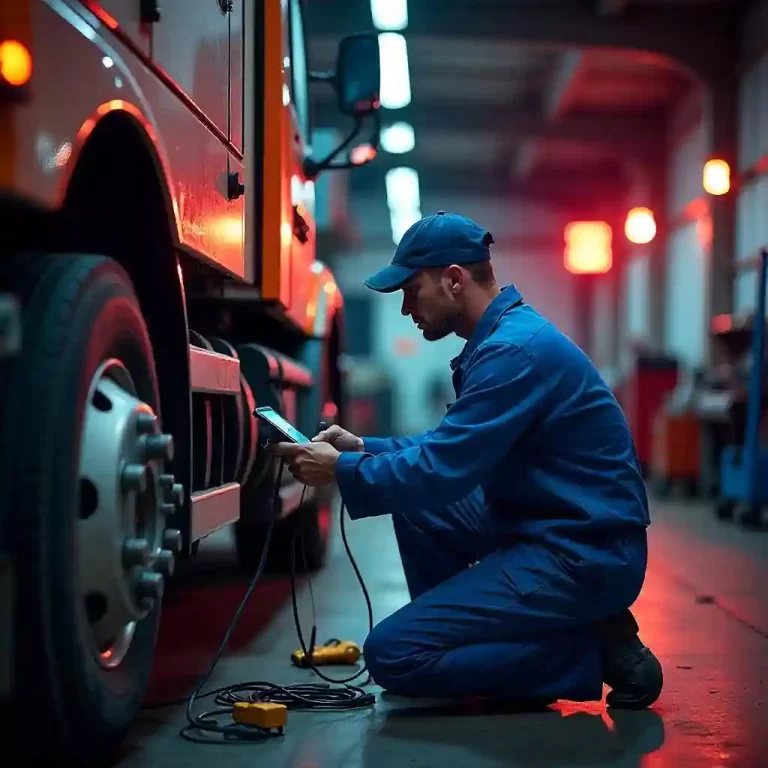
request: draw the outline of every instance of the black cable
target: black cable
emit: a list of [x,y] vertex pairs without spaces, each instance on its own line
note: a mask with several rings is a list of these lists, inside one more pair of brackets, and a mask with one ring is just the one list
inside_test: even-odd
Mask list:
[[[343,680],[335,680],[323,674],[313,663],[310,649],[315,648],[316,626],[314,599],[310,578],[309,583],[312,600],[313,624],[309,650],[305,643],[298,613],[295,564],[296,534],[291,539],[291,586],[294,622],[300,644],[311,669],[326,682],[322,683],[304,683],[282,686],[266,681],[245,682],[219,688],[202,693],[202,689],[211,676],[227,647],[232,634],[255,587],[263,575],[278,509],[280,482],[284,466],[281,459],[275,485],[273,508],[258,566],[216,652],[192,694],[188,698],[148,706],[147,709],[156,709],[186,703],[187,724],[179,733],[184,739],[199,743],[239,743],[259,741],[281,734],[231,721],[232,710],[237,702],[268,702],[282,704],[291,709],[310,711],[343,711],[371,706],[375,703],[375,696],[359,687],[347,684],[368,671],[365,665],[354,675]],[[373,615],[370,596],[347,540],[345,524],[345,507],[342,501],[340,512],[340,528],[344,546],[364,595],[368,611],[369,631],[373,629]],[[195,700],[212,697],[218,708],[193,715],[192,711]],[[222,716],[230,720],[225,725],[217,720]],[[303,503],[306,485],[303,490],[299,506]],[[372,681],[369,675],[363,686]],[[341,685],[333,689],[328,683]],[[306,557],[302,549],[306,566]]]
[[[309,647],[305,643],[298,613],[295,579],[295,536],[291,545],[291,576],[292,598],[294,618],[297,634],[302,650],[310,668],[322,679],[330,683],[346,685],[367,672],[367,667],[364,663],[362,668],[352,676],[339,680],[327,676],[314,665],[310,651],[315,645],[316,627],[314,621]],[[343,501],[340,506],[340,527],[343,543],[349,559],[352,565],[364,596],[368,613],[369,633],[373,630],[373,614],[370,596],[348,542],[345,524],[345,506]],[[371,680],[370,675],[362,685],[367,685]],[[349,687],[355,689],[355,685]]]

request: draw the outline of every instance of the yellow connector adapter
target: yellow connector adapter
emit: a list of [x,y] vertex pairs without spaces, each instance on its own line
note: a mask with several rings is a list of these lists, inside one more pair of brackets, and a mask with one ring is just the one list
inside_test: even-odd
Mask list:
[[[332,640],[324,645],[314,647],[312,654],[312,662],[315,666],[330,665],[355,664],[361,656],[361,649],[357,644],[351,641]],[[309,667],[302,649],[292,652],[291,659],[297,667]]]
[[277,729],[282,732],[287,720],[287,707],[282,704],[267,702],[236,702],[232,711],[232,717],[235,722],[240,724],[258,727],[267,730]]

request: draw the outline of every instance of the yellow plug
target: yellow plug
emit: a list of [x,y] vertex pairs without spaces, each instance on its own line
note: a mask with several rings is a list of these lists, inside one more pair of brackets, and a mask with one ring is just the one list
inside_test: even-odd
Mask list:
[[282,732],[287,720],[287,707],[282,704],[267,702],[236,702],[232,711],[232,718],[237,723],[261,728],[267,730],[278,729]]
[[[315,666],[353,664],[357,663],[362,653],[360,648],[355,642],[348,641],[333,640],[322,646],[315,646],[312,652],[312,661]],[[303,650],[297,650],[291,654],[292,661],[296,666],[303,667],[309,666]]]

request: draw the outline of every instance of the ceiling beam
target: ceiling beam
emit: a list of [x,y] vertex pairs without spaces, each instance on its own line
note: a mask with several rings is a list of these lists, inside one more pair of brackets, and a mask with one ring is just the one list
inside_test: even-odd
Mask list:
[[[427,35],[432,37],[504,40],[508,42],[553,47],[601,48],[631,50],[672,60],[708,82],[716,80],[723,70],[735,63],[737,38],[732,27],[738,10],[728,6],[662,4],[651,6],[629,7],[622,16],[599,16],[586,4],[570,3],[554,10],[547,4],[517,6],[514,2],[498,2],[484,13],[472,8],[465,0],[441,0],[439,13],[434,3],[410,3],[407,36]],[[353,4],[348,0],[329,0],[323,3],[309,3],[309,35],[334,35],[338,37],[365,30],[373,31],[369,3],[362,0]],[[680,29],[696,30],[696,34],[681,34]]]
[[[585,62],[586,54],[579,50],[568,50],[561,54],[551,73],[550,81],[543,94],[543,103],[545,116],[551,121],[556,122],[569,108],[573,101],[585,74]],[[541,158],[542,148],[539,142],[532,140],[527,142],[518,153],[515,165],[515,172],[518,177],[525,178],[534,170]]]
[[[600,148],[620,158],[643,163],[655,160],[659,139],[665,128],[663,113],[638,115],[609,112],[581,112],[568,115],[555,122],[551,121],[537,109],[522,110],[508,107],[480,109],[467,109],[465,105],[446,103],[422,105],[413,103],[404,109],[394,111],[382,110],[383,125],[399,121],[410,123],[415,130],[417,152],[421,141],[429,141],[430,134],[458,134],[470,142],[475,135],[497,133],[505,138],[513,145],[532,139],[552,139],[586,147]],[[315,127],[334,128],[343,131],[350,129],[352,122],[336,110],[334,103],[324,101],[315,104],[313,115]]]
[[[439,202],[440,198],[485,197],[516,198],[575,209],[592,208],[596,205],[611,205],[624,198],[627,192],[627,183],[624,174],[609,171],[588,173],[571,171],[537,173],[525,180],[515,179],[492,173],[484,173],[467,169],[448,168],[435,165],[428,169],[418,168],[422,200],[427,199]],[[387,168],[376,159],[370,165],[350,171],[348,191],[350,197],[380,195],[382,210],[385,210],[386,202],[384,176]]]
[[546,116],[551,119],[559,118],[563,113],[567,112],[585,72],[585,52],[578,50],[570,50],[563,53],[554,67],[550,81],[544,93],[544,108]]
[[513,161],[512,170],[513,175],[517,178],[523,180],[530,176],[536,167],[540,159],[541,147],[535,140],[531,140],[524,143],[520,148]]

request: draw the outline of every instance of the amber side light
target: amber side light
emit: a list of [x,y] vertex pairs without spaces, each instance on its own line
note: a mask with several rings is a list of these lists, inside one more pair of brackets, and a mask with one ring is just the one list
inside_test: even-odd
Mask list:
[[32,73],[32,57],[26,46],[15,40],[0,41],[0,77],[11,86],[18,87],[25,85],[30,80]]

